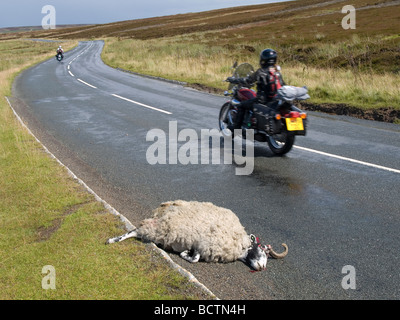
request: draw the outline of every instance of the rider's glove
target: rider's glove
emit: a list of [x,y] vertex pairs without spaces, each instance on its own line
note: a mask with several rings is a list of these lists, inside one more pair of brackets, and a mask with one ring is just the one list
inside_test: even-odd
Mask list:
[[238,83],[238,79],[237,79],[233,77],[229,77],[225,80],[228,82],[233,83]]

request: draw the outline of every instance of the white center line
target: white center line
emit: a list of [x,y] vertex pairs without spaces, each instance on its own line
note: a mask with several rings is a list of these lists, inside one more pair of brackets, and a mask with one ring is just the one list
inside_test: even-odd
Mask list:
[[146,108],[148,108],[157,111],[167,114],[171,114],[173,113],[164,110],[147,105],[142,103],[138,102],[132,100],[115,94],[110,94],[113,96],[126,101],[142,106]]
[[[160,112],[170,115],[172,114],[171,112],[147,105],[130,99],[120,96],[116,94],[110,94],[115,97],[143,107]],[[85,50],[79,54],[74,58],[72,60],[68,65],[68,71],[70,75],[74,77],[74,75],[69,71],[71,63],[76,59],[87,51],[92,47],[93,43],[93,41],[90,46]],[[80,79],[77,79],[77,80],[86,85],[92,88],[96,89],[98,88]]]
[[294,146],[294,148],[296,148],[305,151],[311,152],[330,157],[355,163],[375,168],[392,172],[396,173],[400,173],[400,170],[387,167],[374,164],[354,159],[336,155],[319,151],[312,149],[307,148],[298,146]]
[[84,83],[86,85],[95,89],[96,89],[98,88],[80,79],[76,79],[82,83]]

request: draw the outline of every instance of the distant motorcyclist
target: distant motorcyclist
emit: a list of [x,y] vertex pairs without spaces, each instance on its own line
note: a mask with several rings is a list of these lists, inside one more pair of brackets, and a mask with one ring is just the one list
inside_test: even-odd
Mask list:
[[241,128],[246,110],[252,110],[254,103],[259,103],[270,106],[274,103],[274,99],[278,89],[285,85],[280,72],[280,67],[276,65],[277,59],[277,54],[275,50],[271,49],[264,49],[260,55],[260,68],[255,72],[244,78],[227,77],[227,81],[235,84],[239,84],[247,87],[251,87],[255,83],[257,87],[257,94],[256,98],[243,101],[238,105],[238,111],[234,127],[230,130]]
[[60,53],[63,60],[64,56],[64,52],[61,45],[60,45],[57,50],[56,52],[57,52],[56,56],[58,56]]

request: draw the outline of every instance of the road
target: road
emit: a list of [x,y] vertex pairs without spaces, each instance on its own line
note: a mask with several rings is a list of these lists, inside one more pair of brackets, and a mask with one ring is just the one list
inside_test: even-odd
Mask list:
[[[400,241],[400,126],[310,112],[308,135],[297,138],[295,148],[284,157],[275,157],[262,142],[254,144],[254,168],[250,175],[238,175],[239,165],[218,163],[211,157],[206,165],[202,156],[208,149],[201,149],[196,162],[184,165],[186,148],[212,145],[210,150],[219,149],[207,139],[202,139],[201,130],[216,129],[219,110],[226,98],[193,90],[176,83],[152,79],[116,70],[105,65],[100,58],[103,41],[80,42],[78,47],[67,53],[61,63],[51,59],[23,72],[14,82],[13,100],[18,112],[39,139],[98,194],[136,225],[162,202],[176,199],[206,201],[231,209],[237,214],[247,231],[260,237],[265,244],[270,244],[279,252],[282,241],[288,244],[289,255],[283,260],[270,259],[265,271],[253,272],[242,262],[225,264],[187,263],[173,253],[172,259],[188,270],[221,299],[400,299],[399,253]],[[176,142],[176,134],[191,132],[193,139]],[[165,149],[151,152],[165,138]],[[155,163],[163,160],[165,150],[166,164]],[[351,285],[347,290],[343,283]]]

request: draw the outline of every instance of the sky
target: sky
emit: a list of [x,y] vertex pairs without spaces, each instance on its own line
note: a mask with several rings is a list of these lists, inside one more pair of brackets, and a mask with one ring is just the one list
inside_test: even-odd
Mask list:
[[0,28],[8,27],[27,26],[38,26],[42,25],[42,21],[47,15],[49,11],[42,12],[42,8],[47,5],[53,6],[55,10],[55,25],[70,24],[97,24],[136,19],[169,15],[192,12],[197,12],[230,7],[280,2],[285,0],[0,0]]

